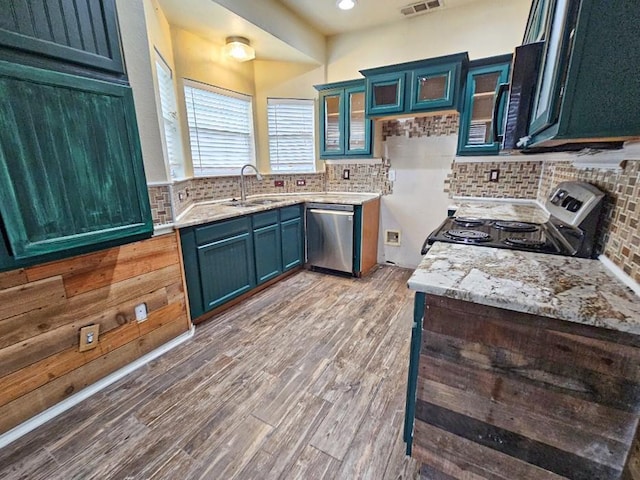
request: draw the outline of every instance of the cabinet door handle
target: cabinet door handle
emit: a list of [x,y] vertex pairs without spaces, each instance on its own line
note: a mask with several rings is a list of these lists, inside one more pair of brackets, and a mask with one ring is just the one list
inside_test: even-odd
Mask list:
[[504,96],[509,90],[510,84],[508,83],[502,83],[499,87],[495,99],[492,118],[493,142],[502,142],[504,136],[498,132],[498,117],[502,100]]

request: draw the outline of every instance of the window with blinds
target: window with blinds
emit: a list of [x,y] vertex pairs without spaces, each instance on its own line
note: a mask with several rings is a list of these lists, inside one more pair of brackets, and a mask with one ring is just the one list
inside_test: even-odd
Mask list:
[[272,172],[292,173],[315,172],[314,121],[314,100],[268,98],[268,121],[270,164]]
[[172,71],[160,55],[156,55],[156,68],[158,84],[158,91],[161,108],[162,118],[162,124],[164,135],[165,158],[169,165],[170,173],[172,178],[180,178],[184,177],[184,164],[182,154],[182,145],[178,123],[176,101],[174,87],[172,77]]
[[191,81],[185,81],[184,88],[194,172],[194,176],[225,175],[238,174],[244,164],[255,164],[252,104],[252,98],[246,95]]

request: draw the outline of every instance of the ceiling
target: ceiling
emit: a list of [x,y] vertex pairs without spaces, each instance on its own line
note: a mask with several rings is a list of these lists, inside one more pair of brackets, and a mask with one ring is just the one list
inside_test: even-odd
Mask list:
[[[256,58],[263,60],[275,60],[308,63],[317,63],[317,59],[311,58],[282,40],[222,6],[214,0],[157,0],[170,23],[180,28],[187,30],[216,44],[223,45],[227,36],[238,35],[248,37],[256,51]],[[337,8],[335,0],[273,0],[302,20],[302,24],[325,36],[373,27],[395,22],[403,21],[406,17],[399,12],[401,8],[416,2],[404,0],[358,0],[355,8],[349,11],[343,11]],[[443,5],[435,11],[456,8],[470,3],[486,0],[439,0]]]
[[224,45],[226,36],[243,36],[251,40],[251,45],[255,48],[257,58],[263,60],[274,60],[305,63],[314,61],[303,53],[236,14],[211,0],[158,0],[158,1],[170,24],[191,32],[218,45]]
[[[357,0],[357,4],[352,10],[342,11],[336,7],[336,0],[278,0],[324,35],[332,35],[381,25],[396,22],[407,18],[400,12],[401,8],[420,1],[402,0]],[[434,11],[454,8],[473,2],[484,1],[482,0],[440,0],[443,6]]]

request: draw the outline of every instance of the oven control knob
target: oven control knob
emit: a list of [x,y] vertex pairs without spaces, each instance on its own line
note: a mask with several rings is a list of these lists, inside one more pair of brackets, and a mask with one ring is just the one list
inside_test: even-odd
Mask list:
[[584,203],[580,201],[575,199],[573,199],[568,203],[567,208],[567,210],[574,213],[578,211],[579,211],[583,204]]

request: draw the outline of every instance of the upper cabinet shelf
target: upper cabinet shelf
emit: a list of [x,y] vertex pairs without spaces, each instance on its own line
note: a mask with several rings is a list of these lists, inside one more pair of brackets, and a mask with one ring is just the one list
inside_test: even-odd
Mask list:
[[372,117],[410,113],[458,109],[460,108],[460,94],[462,75],[466,73],[468,58],[467,52],[453,55],[364,70],[359,71],[366,77],[366,115]]
[[372,145],[372,121],[365,116],[365,88],[364,79],[320,85],[314,86],[319,92],[320,158],[348,157],[366,157],[371,155]]

